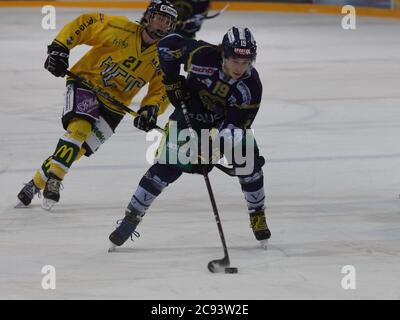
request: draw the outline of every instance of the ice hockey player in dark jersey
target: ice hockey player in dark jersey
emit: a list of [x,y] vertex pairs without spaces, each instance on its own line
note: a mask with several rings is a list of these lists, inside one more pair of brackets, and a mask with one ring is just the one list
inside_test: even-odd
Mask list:
[[[169,100],[176,107],[165,130],[166,134],[157,152],[158,161],[143,176],[125,211],[125,217],[109,238],[113,246],[121,246],[132,234],[153,202],[167,186],[177,180],[183,172],[201,173],[205,165],[210,171],[213,164],[205,164],[201,161],[185,163],[172,156],[181,148],[185,146],[185,142],[174,141],[172,131],[180,132],[188,128],[182,107],[186,105],[193,130],[200,135],[200,130],[217,128],[219,133],[214,139],[224,140],[229,145],[243,147],[247,143],[251,125],[258,111],[262,96],[262,85],[257,71],[253,66],[256,56],[257,45],[249,28],[232,27],[224,36],[221,45],[217,46],[183,37],[177,34],[172,34],[159,41],[158,48],[160,63],[164,73],[164,82]],[[254,156],[252,170],[238,177],[247,204],[251,227],[257,240],[259,240],[264,247],[271,234],[266,222],[264,202],[265,198],[263,176],[257,144],[253,144],[252,151]],[[187,72],[187,78],[180,74],[180,68],[183,63]],[[207,156],[214,157],[216,153],[213,149]],[[198,155],[204,160],[201,147]],[[216,150],[223,153],[227,150]],[[236,158],[231,162],[235,165]],[[219,144],[225,147],[224,143]]]
[[195,38],[196,33],[201,29],[204,19],[207,15],[210,5],[210,0],[169,0],[174,6],[178,13],[178,19],[176,27],[175,32],[187,37],[191,38]]
[[191,38],[195,38],[196,33],[201,29],[204,19],[207,15],[210,5],[210,0],[171,0],[178,13],[178,20],[176,30],[176,32],[184,36]]

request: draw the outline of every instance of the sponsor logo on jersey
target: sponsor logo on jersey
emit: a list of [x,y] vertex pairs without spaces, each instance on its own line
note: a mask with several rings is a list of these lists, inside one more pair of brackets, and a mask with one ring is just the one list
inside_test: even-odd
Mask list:
[[82,32],[88,27],[93,24],[97,22],[97,19],[93,17],[89,17],[91,18],[84,22],[83,22],[75,32],[76,35],[78,35]]
[[166,61],[171,61],[176,60],[181,58],[183,54],[183,50],[179,49],[175,50],[170,50],[169,48],[165,47],[159,47],[158,50],[160,56]]
[[206,85],[208,88],[211,87],[212,83],[213,83],[211,79],[207,78],[205,79],[201,79],[197,78],[197,80]]
[[71,36],[66,39],[67,45],[72,45],[74,38],[75,37]]
[[98,103],[96,98],[94,97],[92,98],[88,98],[81,101],[77,104],[77,111],[78,111],[89,114],[98,107]]
[[114,39],[113,41],[113,45],[122,47],[123,48],[127,48],[128,46],[128,42],[126,40],[120,39]]
[[217,68],[209,67],[200,66],[192,64],[190,68],[190,72],[192,72],[196,74],[207,75],[212,75],[215,71],[219,70]]
[[100,142],[100,143],[104,143],[106,140],[106,139],[102,131],[98,130],[100,129],[96,127],[98,126],[93,126],[93,132]]

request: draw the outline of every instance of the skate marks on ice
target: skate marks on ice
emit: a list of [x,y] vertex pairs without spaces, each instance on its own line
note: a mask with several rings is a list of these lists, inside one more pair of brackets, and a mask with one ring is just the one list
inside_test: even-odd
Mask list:
[[[118,171],[122,170],[123,171],[129,172],[129,170],[135,170],[140,169],[142,170],[147,168],[146,165],[142,164],[114,165],[92,165],[88,164],[90,165],[80,165],[76,167],[74,167],[74,171],[97,171],[101,172],[108,171]],[[0,174],[7,173],[13,174],[14,173],[21,173],[28,174],[33,172],[36,170],[33,168],[16,168],[8,169],[8,167],[4,167],[4,169],[0,169]]]
[[[112,251],[107,251],[112,256],[112,260],[127,256],[135,259],[135,261],[148,261],[157,257],[157,266],[164,266],[166,272],[170,272],[178,266],[183,271],[201,274],[208,271],[207,268],[208,261],[222,258],[223,254],[222,249],[217,246],[186,246],[182,247],[178,246],[174,247],[152,246],[148,246],[144,247],[140,242],[135,240],[133,243],[128,240],[122,247],[117,247]],[[265,266],[272,263],[277,260],[284,258],[284,253],[278,248],[272,248],[269,251],[262,248],[256,243],[252,243],[252,245],[244,246],[232,246],[228,248],[230,255],[231,265],[239,268],[241,274],[252,273],[253,266]]]
[[51,211],[47,211],[42,208],[41,204],[43,196],[40,198],[35,197],[30,205],[16,208],[10,203],[10,205],[2,209],[1,214],[11,214],[18,216],[21,214],[25,215],[29,214],[33,216],[37,214],[46,214],[50,216],[53,214],[62,217],[72,216],[77,215],[83,217],[87,214],[92,215],[96,212],[103,211],[110,212],[110,216],[115,215],[116,218],[124,209],[124,205],[121,203],[87,203],[65,203],[64,199],[61,199],[59,204],[58,202]]

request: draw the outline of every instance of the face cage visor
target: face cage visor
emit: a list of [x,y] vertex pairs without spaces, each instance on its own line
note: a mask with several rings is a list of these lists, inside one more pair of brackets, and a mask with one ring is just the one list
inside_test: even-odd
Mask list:
[[[176,26],[176,22],[170,15],[157,12],[150,12],[147,19],[146,18],[146,23],[145,28],[150,37],[155,40],[158,40],[166,36],[170,33],[174,31]],[[152,26],[157,23],[158,26],[154,27]]]

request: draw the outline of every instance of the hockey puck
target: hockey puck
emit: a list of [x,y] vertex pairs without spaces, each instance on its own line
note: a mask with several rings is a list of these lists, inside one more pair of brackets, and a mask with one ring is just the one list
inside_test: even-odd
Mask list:
[[238,268],[236,267],[226,267],[225,269],[225,273],[232,273],[230,274],[234,273],[238,273]]

